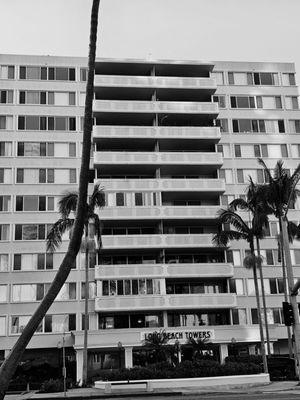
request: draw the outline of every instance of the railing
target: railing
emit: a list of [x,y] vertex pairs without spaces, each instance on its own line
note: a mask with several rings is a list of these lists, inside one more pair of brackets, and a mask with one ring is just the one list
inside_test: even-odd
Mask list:
[[106,190],[131,191],[139,190],[144,191],[178,191],[182,192],[191,191],[210,192],[223,193],[225,190],[225,181],[222,179],[170,179],[164,178],[166,179],[107,179],[95,180],[95,184],[97,182],[101,184]]
[[189,88],[193,89],[208,88],[216,89],[217,87],[215,78],[187,77],[171,77],[153,76],[149,77],[143,76],[101,75],[95,75],[94,84],[95,87],[100,86],[107,86],[118,87],[122,86],[129,87],[141,87],[164,88]]
[[121,101],[117,100],[94,100],[93,107],[93,112],[132,112],[136,113],[141,112],[164,113],[187,113],[198,114],[202,113],[207,114],[218,114],[218,107],[217,103],[209,102],[194,102],[148,101],[135,101],[125,100]]
[[99,311],[103,312],[106,311],[151,310],[174,309],[197,309],[201,308],[208,309],[213,309],[217,308],[220,309],[236,307],[236,295],[227,293],[222,293],[220,294],[197,294],[175,295],[152,295],[145,296],[141,295],[137,296],[107,296],[97,297],[95,300],[95,311]]
[[190,278],[192,277],[199,278],[203,277],[208,278],[216,277],[221,278],[233,277],[234,273],[232,264],[226,263],[176,263],[174,264],[133,264],[129,265],[125,264],[121,265],[120,264],[114,265],[97,265],[95,268],[95,280],[112,279],[126,279],[143,277],[160,278]]
[[103,244],[103,248],[107,249],[138,248],[158,248],[163,247],[163,248],[186,247],[195,247],[200,248],[213,247],[212,240],[212,234],[174,234],[170,235],[166,234],[159,235],[155,234],[151,235],[147,234],[148,235],[107,235],[102,237]]
[[118,152],[113,151],[109,152],[94,152],[94,165],[113,164],[163,164],[174,165],[178,164],[199,165],[217,165],[221,166],[223,163],[223,158],[220,153],[198,152]]

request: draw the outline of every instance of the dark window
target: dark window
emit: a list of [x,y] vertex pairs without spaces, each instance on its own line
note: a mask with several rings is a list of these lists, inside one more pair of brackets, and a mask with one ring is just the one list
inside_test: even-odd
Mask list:
[[259,131],[262,132],[266,132],[265,127],[265,121],[263,120],[259,120]]
[[46,209],[46,196],[39,196],[39,211],[45,211]]
[[40,95],[40,104],[46,104],[46,92],[41,92]]
[[38,253],[37,269],[39,270],[43,270],[45,267],[45,255],[41,253],[39,255]]
[[236,97],[230,97],[231,102],[231,106],[232,108],[236,108],[237,106]]
[[24,66],[20,66],[20,79],[26,79],[26,67]]
[[69,71],[69,80],[71,81],[75,81],[75,68],[70,68]]
[[14,79],[14,66],[8,66],[8,79]]
[[68,68],[60,67],[56,67],[55,72],[56,72],[55,76],[56,80],[68,80]]
[[25,104],[25,91],[20,91],[19,98],[20,105],[21,104]]
[[235,152],[235,157],[241,157],[241,147],[240,145],[236,145],[234,146]]
[[54,117],[48,117],[48,128],[49,132],[50,130],[54,130]]
[[274,265],[273,253],[272,250],[268,250],[270,249],[266,250],[266,261],[267,265]]
[[74,117],[70,117],[69,120],[69,130],[71,131],[75,131],[76,129],[76,118]]
[[76,330],[76,314],[69,314],[69,331]]
[[228,72],[228,81],[229,85],[233,85],[234,83],[234,76],[233,72]]
[[258,324],[258,316],[257,309],[251,309],[251,312],[252,324]]
[[22,240],[22,225],[20,224],[16,224],[15,227],[15,240]]
[[47,117],[40,117],[40,130],[47,130]]
[[41,80],[47,80],[47,67],[41,67]]
[[39,183],[46,183],[46,169],[39,169]]
[[254,153],[255,157],[261,157],[260,146],[258,145],[254,145]]
[[16,211],[23,211],[23,196],[16,196]]
[[233,325],[239,325],[239,318],[238,309],[232,309],[232,321]]
[[255,85],[259,85],[260,83],[259,73],[254,73],[254,83]]
[[239,127],[238,120],[234,120],[232,121],[233,123],[233,132],[239,132]]
[[24,181],[24,169],[20,168],[17,168],[17,177],[16,182],[19,183],[23,183]]
[[270,293],[273,294],[277,294],[277,289],[276,280],[275,278],[271,278],[270,280],[269,278],[270,288]]
[[143,206],[143,197],[142,193],[135,193],[135,205],[138,206]]
[[54,69],[53,67],[49,67],[48,70],[48,80],[54,80]]
[[124,206],[125,204],[124,193],[116,193],[116,205],[119,206]]
[[18,130],[24,130],[25,128],[25,117],[23,116],[19,116],[18,119]]
[[[284,133],[285,132],[284,121],[285,120],[278,120],[278,124],[279,130],[280,133]],[[295,131],[297,132],[298,134],[300,131],[300,129]]]
[[21,270],[21,254],[14,254],[14,270]]
[[18,142],[18,146],[17,153],[18,156],[24,156],[24,142]]

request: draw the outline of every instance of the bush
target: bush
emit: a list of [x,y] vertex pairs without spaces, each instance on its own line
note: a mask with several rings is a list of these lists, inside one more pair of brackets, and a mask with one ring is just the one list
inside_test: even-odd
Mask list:
[[234,375],[257,374],[261,372],[261,366],[254,363],[249,363],[227,362],[226,364],[222,365],[213,360],[200,360],[196,361],[185,361],[177,366],[174,366],[167,363],[161,363],[150,365],[147,367],[137,367],[130,369],[125,369],[110,371],[101,371],[97,377],[94,377],[94,380],[114,381],[123,380],[137,380],[160,379],[167,379],[190,378],[198,377],[221,376]]
[[229,356],[225,358],[225,362],[234,362],[247,363],[251,363],[258,364],[259,365],[263,363],[261,355],[245,355],[243,356]]
[[40,392],[44,393],[63,392],[64,390],[63,381],[60,379],[49,379],[51,380],[44,381],[41,386],[40,391]]

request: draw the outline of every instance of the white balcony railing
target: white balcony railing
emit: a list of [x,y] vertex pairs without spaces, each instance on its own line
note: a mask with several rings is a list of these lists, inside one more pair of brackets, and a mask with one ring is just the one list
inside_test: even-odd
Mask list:
[[168,139],[178,139],[182,138],[187,139],[201,139],[218,141],[221,138],[220,127],[162,127],[140,126],[118,126],[96,125],[93,128],[93,135],[94,139],[99,140],[107,138],[116,138],[123,139],[132,138],[138,138],[157,139],[161,138]]
[[221,166],[223,163],[223,158],[220,153],[198,152],[116,152],[113,151],[109,152],[94,152],[94,165],[116,164],[140,164],[145,165],[149,164],[172,165],[182,164],[195,165],[216,165]]
[[190,218],[194,219],[214,219],[217,217],[217,213],[220,208],[219,204],[218,206],[175,206],[149,207],[145,206],[137,207],[106,207],[101,210],[101,220],[118,219],[170,219],[168,218],[177,219],[186,219]]
[[225,190],[225,181],[222,179],[103,179],[94,181],[99,182],[107,191],[111,190],[112,191],[118,190],[119,191],[134,191],[138,190],[145,191],[173,191],[184,192],[191,191],[208,192],[223,193]]
[[95,280],[112,279],[125,279],[146,277],[150,278],[228,278],[234,276],[233,265],[228,263],[179,263],[177,264],[137,264],[125,265],[127,264],[119,265],[99,265],[95,267]]
[[141,113],[177,113],[206,114],[218,115],[218,107],[217,103],[209,102],[192,102],[158,101],[142,101],[120,100],[94,100],[93,107],[93,112],[108,112]]
[[181,77],[145,76],[133,76],[111,75],[95,75],[94,84],[95,87],[125,87],[166,88],[171,88],[210,89],[215,89],[215,91],[217,87],[215,78],[187,77]]
[[103,244],[103,248],[107,249],[140,248],[160,248],[193,247],[202,248],[213,247],[212,240],[212,234],[174,234],[170,235],[166,234],[159,235],[155,234],[151,235],[147,234],[148,235],[107,235],[102,237]]
[[103,296],[95,298],[95,311],[107,312],[108,311],[125,311],[132,310],[130,311],[147,310],[180,309],[197,309],[201,308],[208,309],[223,309],[236,307],[236,295],[227,293],[220,294],[197,294],[175,295],[162,295],[140,296]]

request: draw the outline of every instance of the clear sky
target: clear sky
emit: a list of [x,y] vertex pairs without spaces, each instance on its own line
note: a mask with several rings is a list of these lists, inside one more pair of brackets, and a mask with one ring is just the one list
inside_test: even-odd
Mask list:
[[[97,57],[105,57],[190,59],[211,60],[271,61],[295,62],[298,73],[297,79],[300,83],[300,0],[100,0],[100,6]],[[87,56],[90,12],[92,0],[0,0],[0,49],[1,53]]]

